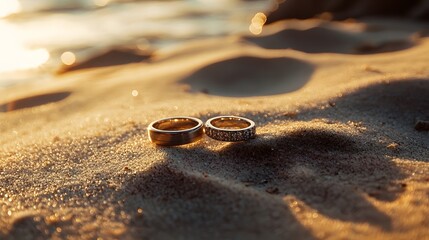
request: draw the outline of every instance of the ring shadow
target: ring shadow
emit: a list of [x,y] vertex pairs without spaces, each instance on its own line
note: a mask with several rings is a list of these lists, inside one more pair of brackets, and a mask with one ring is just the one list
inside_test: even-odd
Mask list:
[[[143,171],[123,173],[122,185],[113,191],[105,180],[92,182],[91,204],[102,213],[107,201],[117,213],[126,212],[128,216],[126,224],[128,229],[123,236],[132,238],[147,237],[158,239],[175,238],[256,238],[279,239],[288,238],[310,239],[314,238],[309,229],[302,225],[283,198],[290,195],[324,216],[342,221],[358,223],[368,223],[388,231],[392,229],[392,219],[373,205],[371,201],[395,201],[406,189],[406,183],[401,182],[409,175],[392,161],[385,146],[375,138],[368,139],[363,135],[385,128],[393,132],[399,127],[410,127],[409,136],[404,138],[399,135],[392,135],[392,141],[398,141],[405,146],[414,144],[428,136],[413,130],[412,119],[426,113],[429,108],[429,80],[410,80],[375,84],[334,99],[335,107],[321,109],[315,108],[302,112],[299,121],[287,119],[282,115],[258,121],[259,127],[263,128],[273,120],[284,120],[285,125],[291,125],[272,134],[261,134],[254,140],[237,143],[226,143],[221,149],[213,150],[198,143],[183,147],[158,148],[167,155],[164,159]],[[360,121],[368,128],[358,134],[351,134],[331,125],[312,121],[315,115],[321,118],[328,118],[342,126],[349,121]],[[67,202],[67,196],[85,198],[88,193],[85,186],[77,185],[73,189],[66,185],[55,190]],[[418,154],[406,149],[395,154],[402,157],[419,161]],[[13,237],[22,227],[22,222],[18,221],[7,234]],[[250,118],[262,113],[243,113]],[[429,149],[429,143],[422,142],[422,148]],[[98,193],[109,197],[96,197]],[[384,123],[380,129],[379,121]],[[132,141],[131,137],[123,141]],[[136,212],[141,207],[142,213]],[[141,133],[143,129],[135,129]],[[50,227],[55,230],[56,225]]]
[[[324,216],[342,221],[371,224],[388,231],[392,228],[392,219],[376,207],[370,201],[392,202],[406,190],[407,185],[402,181],[409,175],[393,163],[385,145],[375,138],[371,140],[365,139],[363,135],[370,131],[378,131],[375,122],[384,122],[384,127],[407,126],[416,139],[421,135],[412,129],[412,119],[429,109],[429,101],[426,97],[429,87],[429,81],[419,79],[376,84],[369,86],[335,99],[335,107],[322,109],[316,108],[303,113],[312,116],[316,114],[344,124],[350,120],[360,121],[369,129],[355,136],[334,128],[329,123],[321,126],[308,120],[297,127],[270,135],[261,135],[252,141],[226,144],[219,150],[212,150],[199,144],[183,147],[160,148],[166,155],[163,163],[148,170],[130,175],[123,189],[132,189],[130,194],[139,199],[152,199],[150,205],[160,209],[169,209],[161,215],[148,209],[148,219],[155,218],[165,230],[174,225],[183,230],[170,231],[173,235],[205,237],[204,231],[213,237],[220,233],[230,237],[245,233],[249,236],[274,236],[270,233],[279,233],[278,238],[290,235],[301,238],[313,238],[312,234],[301,225],[282,198],[286,196],[293,196]],[[280,213],[273,222],[281,225],[268,227],[264,223],[273,211]],[[408,159],[420,160],[410,150],[396,153]],[[223,228],[227,224],[236,224],[236,228],[226,233]],[[403,145],[414,144],[413,138],[401,139]],[[124,205],[135,206],[132,200]],[[242,114],[251,118],[255,113]],[[242,221],[250,217],[254,222]],[[260,123],[260,127],[272,120]],[[194,231],[201,228],[205,230],[200,232]],[[238,204],[238,209],[231,208]],[[273,206],[273,210],[266,206]]]
[[[185,158],[195,171],[200,171],[212,176],[234,182],[268,195],[271,189],[275,189],[275,193],[282,197],[292,195],[323,215],[339,220],[374,224],[387,230],[391,228],[391,221],[389,217],[375,208],[365,197],[372,197],[380,201],[393,201],[404,189],[402,183],[396,182],[404,177],[400,170],[391,163],[389,159],[370,153],[381,147],[374,143],[363,142],[340,132],[314,127],[309,127],[293,131],[278,133],[278,136],[261,136],[257,139],[246,142],[228,144],[219,151],[212,151],[198,146],[194,149],[176,148],[166,149],[167,159],[172,161]],[[343,182],[352,177],[352,182]],[[366,148],[359,147],[364,144]],[[280,201],[281,198],[273,197]]]
[[[215,180],[205,174],[192,174],[177,168],[167,162],[151,167],[148,171],[130,175],[124,189],[128,190],[130,195],[126,199],[125,205],[129,207],[129,211],[135,211],[136,205],[141,199],[148,199],[142,207],[145,215],[143,217],[148,225],[138,219],[132,219],[132,225],[153,228],[159,234],[156,238],[176,238],[180,236],[184,239],[230,239],[234,238],[257,239],[277,239],[289,236],[294,238],[311,239],[312,235],[296,221],[293,215],[280,199],[270,198],[258,192],[233,186],[225,182]],[[141,236],[137,228],[129,233],[134,237]],[[289,229],[288,234],[284,235],[281,229]]]
[[[197,144],[189,148],[175,147],[162,149],[166,153],[165,164],[198,183],[197,177],[184,173],[189,169],[206,177],[200,179],[220,182],[227,181],[267,196],[270,200],[280,204],[281,198],[266,192],[270,189],[276,189],[278,196],[293,195],[323,215],[343,221],[374,224],[386,230],[392,229],[390,217],[376,208],[368,199],[391,202],[398,198],[405,190],[407,185],[401,181],[407,177],[407,173],[403,171],[392,162],[391,154],[386,154],[386,146],[375,139],[369,141],[361,136],[355,136],[333,129],[328,125],[321,127],[312,125],[310,120],[309,125],[278,133],[274,136],[260,136],[254,140],[246,142],[226,144],[221,150],[214,151]],[[362,121],[369,131],[377,131],[377,126],[371,127],[377,122],[382,122],[384,128],[408,127],[416,140],[423,135],[413,130],[413,119],[425,113],[429,107],[427,95],[429,91],[429,81],[420,79],[377,84],[369,86],[335,99],[335,107],[322,110],[314,109],[302,114],[316,114],[338,122]],[[193,188],[193,184],[187,183],[178,193],[188,187],[194,194],[192,199],[202,200],[206,195],[199,192],[210,191],[211,187],[205,190]],[[286,232],[311,237],[311,234],[304,229],[295,227],[287,228]],[[401,151],[395,154],[410,159],[420,160],[410,151]],[[412,138],[396,139],[391,139],[404,145],[415,144]],[[283,221],[297,221],[288,209]],[[172,190],[178,187],[174,184],[177,179],[166,176]],[[131,178],[146,179],[149,173],[145,172]],[[151,186],[155,188],[162,188],[166,182]],[[145,185],[144,180],[139,184],[131,183],[131,185],[140,186]],[[230,186],[218,184],[225,189]],[[206,208],[200,208],[201,215]],[[243,114],[251,117],[254,113]],[[185,195],[186,190],[177,197]],[[222,226],[221,221],[215,226]],[[136,195],[145,191],[137,191]],[[257,229],[256,225],[250,229]],[[226,210],[223,214],[230,213]],[[165,171],[167,176],[169,171]]]

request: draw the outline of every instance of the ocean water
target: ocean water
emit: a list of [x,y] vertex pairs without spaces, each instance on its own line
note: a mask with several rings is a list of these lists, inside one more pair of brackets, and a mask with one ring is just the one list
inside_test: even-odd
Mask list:
[[61,65],[71,61],[87,59],[105,50],[123,46],[135,46],[142,49],[146,48],[157,49],[187,41],[191,39],[206,38],[236,34],[249,34],[249,25],[253,16],[259,12],[263,12],[271,6],[271,1],[265,0],[180,0],[148,1],[110,0],[0,0],[0,89],[25,81],[30,81],[34,79],[49,79]]

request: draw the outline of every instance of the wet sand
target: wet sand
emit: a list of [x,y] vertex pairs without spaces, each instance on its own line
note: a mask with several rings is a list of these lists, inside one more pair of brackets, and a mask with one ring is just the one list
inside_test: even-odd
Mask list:
[[[191,42],[177,47],[155,51],[149,58],[139,59],[137,63],[92,65],[61,74],[50,84],[28,83],[0,91],[0,239],[63,238],[104,239],[129,238],[168,239],[423,239],[429,237],[429,131],[415,129],[416,119],[429,119],[429,39],[424,35],[425,25],[414,22],[370,18],[367,23],[339,22],[325,22],[321,20],[283,21],[266,27],[262,36],[236,36]],[[218,114],[232,114],[252,118],[257,124],[257,138],[248,142],[224,143],[205,137],[197,143],[178,147],[157,147],[147,140],[146,127],[150,122],[163,117],[185,115],[207,119]]]

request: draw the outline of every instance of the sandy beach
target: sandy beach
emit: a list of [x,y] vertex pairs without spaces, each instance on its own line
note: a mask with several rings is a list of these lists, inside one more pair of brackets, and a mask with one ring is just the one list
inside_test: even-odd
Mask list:
[[[0,91],[0,239],[341,239],[429,239],[429,132],[425,127],[416,129],[416,123],[429,121],[429,43],[427,23],[387,18],[363,18],[357,21],[327,21],[320,19],[278,21],[266,26],[260,35],[240,34],[187,41],[182,44],[142,53],[133,53],[119,49],[101,55],[94,61],[63,68],[57,72],[53,81],[43,84],[37,81],[14,85]],[[235,143],[220,142],[206,137],[196,143],[175,147],[158,147],[148,140],[146,129],[150,122],[168,116],[193,116],[204,120],[217,115],[237,115],[255,120],[257,127],[257,137],[253,140]]]

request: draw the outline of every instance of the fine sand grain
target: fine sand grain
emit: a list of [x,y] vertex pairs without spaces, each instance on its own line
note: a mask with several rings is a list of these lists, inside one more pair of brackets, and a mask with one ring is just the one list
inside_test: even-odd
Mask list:
[[[317,20],[283,22],[266,27],[261,37],[248,36],[201,40],[174,48],[155,52],[153,57],[140,63],[72,71],[58,76],[49,85],[33,83],[0,91],[0,239],[44,239],[48,238],[103,239],[375,239],[428,239],[429,232],[429,131],[415,129],[416,119],[428,120],[429,113],[429,39],[418,33],[429,30],[414,22],[392,24],[392,20],[371,19],[366,23],[328,23]],[[207,119],[218,114],[235,114],[253,119],[258,127],[256,140],[237,143],[225,143],[206,138],[194,144],[177,147],[157,147],[147,140],[146,125],[162,117],[186,115]],[[369,43],[370,51],[362,46]],[[372,28],[378,32],[368,32]]]

